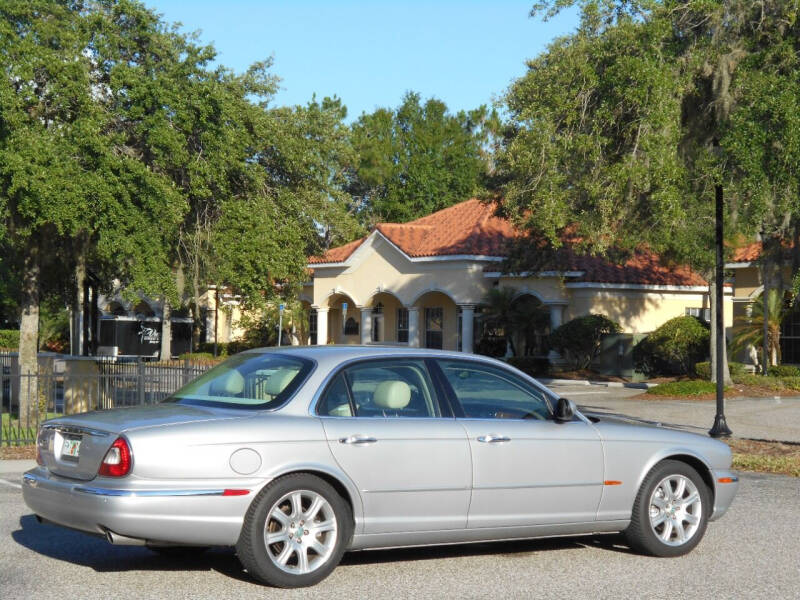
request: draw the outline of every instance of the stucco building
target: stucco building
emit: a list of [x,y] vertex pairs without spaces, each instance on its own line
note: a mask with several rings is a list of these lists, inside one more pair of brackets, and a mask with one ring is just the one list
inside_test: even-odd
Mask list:
[[[368,236],[309,259],[313,277],[304,287],[301,299],[312,313],[310,343],[368,344],[379,343],[473,351],[479,327],[481,304],[491,287],[513,287],[519,299],[549,312],[549,330],[574,317],[590,313],[602,313],[619,323],[626,333],[648,333],[672,317],[688,314],[706,317],[709,306],[707,281],[687,267],[664,264],[653,252],[637,252],[622,266],[598,256],[579,255],[566,247],[550,270],[533,273],[506,274],[500,271],[509,243],[522,234],[508,221],[494,215],[495,206],[471,199],[414,221],[401,224],[379,223]],[[728,328],[732,325],[732,288],[725,295],[725,321]]]

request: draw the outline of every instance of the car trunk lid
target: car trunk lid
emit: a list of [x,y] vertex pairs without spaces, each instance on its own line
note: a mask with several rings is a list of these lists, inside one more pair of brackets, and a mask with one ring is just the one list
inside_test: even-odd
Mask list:
[[[99,411],[64,417],[43,423],[38,442],[39,455],[46,468],[57,475],[82,480],[91,480],[96,476],[101,463],[112,444],[121,433],[137,429],[225,418],[242,417],[241,411],[233,416],[230,412],[169,403],[150,406]],[[133,448],[134,460],[135,466],[135,448]]]

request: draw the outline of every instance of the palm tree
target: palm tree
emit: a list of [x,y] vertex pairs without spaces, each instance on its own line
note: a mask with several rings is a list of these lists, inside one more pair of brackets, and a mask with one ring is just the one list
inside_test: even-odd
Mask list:
[[[732,353],[739,352],[751,345],[757,348],[763,346],[764,309],[763,294],[751,304],[751,315],[747,317],[737,317],[734,322],[736,331],[731,347]],[[767,304],[768,312],[768,350],[770,358],[770,365],[777,365],[780,361],[780,334],[781,322],[788,313],[783,301],[783,296],[777,289],[769,289]]]
[[514,343],[515,334],[521,334],[525,338],[532,338],[536,330],[542,328],[544,322],[549,322],[549,313],[543,311],[541,305],[535,306],[518,297],[518,290],[508,287],[491,288],[483,299],[484,312],[483,317],[489,326],[502,330],[508,354],[515,356],[519,355]]

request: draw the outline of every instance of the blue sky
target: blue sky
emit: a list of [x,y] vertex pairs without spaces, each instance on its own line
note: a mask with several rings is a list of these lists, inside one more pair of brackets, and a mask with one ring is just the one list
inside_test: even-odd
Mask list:
[[527,17],[533,0],[387,1],[309,0],[298,1],[254,0],[144,0],[145,4],[162,14],[168,22],[182,22],[184,31],[201,30],[200,39],[217,47],[218,62],[241,72],[253,62],[274,56],[273,72],[283,80],[275,104],[305,104],[315,92],[318,97],[338,95],[348,107],[349,120],[378,107],[397,107],[404,93],[411,90],[443,100],[451,110],[470,109],[500,97],[511,81],[525,72],[525,60],[539,54],[553,38],[575,29],[578,14],[571,10],[546,23]]

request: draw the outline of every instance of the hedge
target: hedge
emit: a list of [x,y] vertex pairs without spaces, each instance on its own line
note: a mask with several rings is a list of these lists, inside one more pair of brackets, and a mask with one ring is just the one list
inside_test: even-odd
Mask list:
[[634,347],[633,357],[636,370],[649,375],[672,375],[693,374],[696,364],[707,356],[710,333],[708,328],[697,318],[690,316],[682,316],[668,320]]
[[[695,372],[700,379],[711,380],[711,365],[709,361],[695,363]],[[744,364],[742,363],[732,361],[728,363],[730,375],[733,377],[746,374],[747,372]]]

